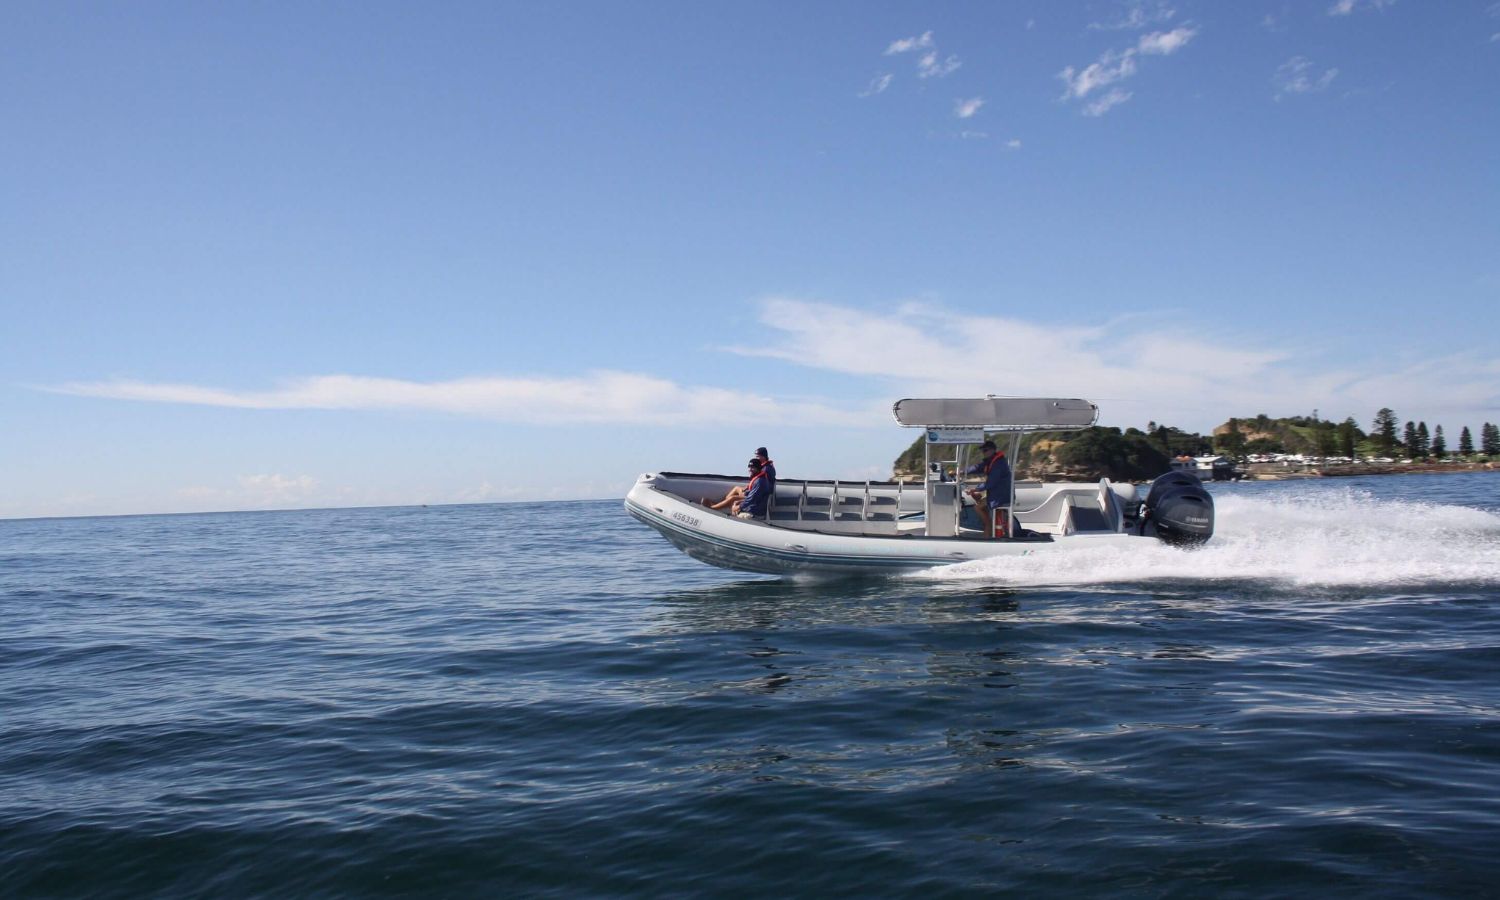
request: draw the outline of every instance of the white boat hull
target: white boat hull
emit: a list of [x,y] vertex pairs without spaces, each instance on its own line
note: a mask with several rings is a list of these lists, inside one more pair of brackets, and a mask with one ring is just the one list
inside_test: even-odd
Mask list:
[[[1121,532],[1078,533],[1044,536],[1036,540],[987,540],[977,537],[929,537],[908,531],[885,534],[826,533],[799,522],[800,527],[786,527],[765,521],[740,519],[713,510],[662,488],[665,476],[643,475],[625,498],[625,507],[633,516],[654,529],[689,556],[712,565],[741,571],[775,574],[821,573],[836,574],[871,574],[909,571],[982,559],[1025,556],[1112,545],[1127,545],[1154,539]],[[719,476],[693,476],[699,483],[721,483],[725,490],[734,480]]]

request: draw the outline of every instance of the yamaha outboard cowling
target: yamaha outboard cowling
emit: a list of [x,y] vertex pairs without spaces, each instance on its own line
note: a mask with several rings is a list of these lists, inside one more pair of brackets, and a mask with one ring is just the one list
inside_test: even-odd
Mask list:
[[1146,498],[1139,533],[1144,534],[1153,533],[1166,543],[1176,545],[1195,545],[1204,543],[1212,536],[1214,523],[1214,510],[1212,498],[1197,478],[1184,472],[1168,472],[1154,481]]

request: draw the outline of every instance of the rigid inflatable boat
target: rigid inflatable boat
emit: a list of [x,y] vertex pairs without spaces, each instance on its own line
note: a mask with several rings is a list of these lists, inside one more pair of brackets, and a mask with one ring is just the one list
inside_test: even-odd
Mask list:
[[893,415],[900,426],[925,428],[924,480],[915,482],[778,479],[765,516],[749,520],[706,508],[746,479],[723,475],[666,472],[642,474],[625,499],[625,509],[694,559],[730,569],[770,574],[895,572],[997,557],[1018,557],[1104,546],[1138,547],[1143,540],[1186,546],[1201,544],[1213,536],[1213,500],[1196,477],[1175,471],[1161,476],[1143,497],[1134,484],[1013,481],[1006,524],[998,535],[987,534],[964,490],[963,477],[972,447],[992,438],[1014,459],[1023,434],[1081,430],[1096,423],[1098,406],[1081,399],[989,397],[979,399],[909,399],[896,402]]

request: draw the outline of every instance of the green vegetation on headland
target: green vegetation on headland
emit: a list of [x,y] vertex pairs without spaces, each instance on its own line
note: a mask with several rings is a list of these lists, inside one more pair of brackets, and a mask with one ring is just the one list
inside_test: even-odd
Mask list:
[[[1399,424],[1395,412],[1385,407],[1376,414],[1368,433],[1351,417],[1339,422],[1303,416],[1272,418],[1266,415],[1230,419],[1206,436],[1151,422],[1146,429],[1097,426],[1074,432],[1043,432],[1024,436],[1013,465],[1022,477],[1095,479],[1103,477],[1123,481],[1147,481],[1167,471],[1174,456],[1223,455],[1242,465],[1279,455],[1290,455],[1347,465],[1364,464],[1386,466],[1458,459],[1470,463],[1493,463],[1500,459],[1500,426],[1486,422],[1480,430],[1477,446],[1468,425],[1462,428],[1455,449],[1451,449],[1441,424],[1430,430],[1425,422]],[[920,477],[924,455],[924,434],[895,459],[892,476],[898,478]]]

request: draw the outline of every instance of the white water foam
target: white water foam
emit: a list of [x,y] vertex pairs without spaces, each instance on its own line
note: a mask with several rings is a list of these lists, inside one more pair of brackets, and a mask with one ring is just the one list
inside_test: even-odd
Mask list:
[[1216,527],[1213,539],[1203,547],[1189,552],[1152,541],[1127,548],[1091,548],[1023,557],[980,560],[915,573],[908,577],[941,581],[978,580],[1017,585],[1066,585],[1158,581],[1261,581],[1297,586],[1411,586],[1441,584],[1500,584],[1500,515],[1467,507],[1375,498],[1359,490],[1266,498],[1231,496],[1216,497]]

